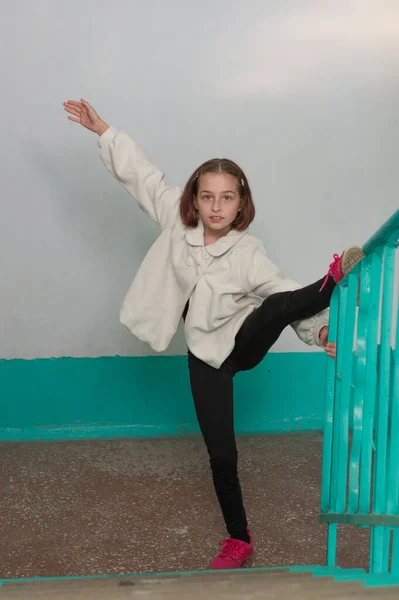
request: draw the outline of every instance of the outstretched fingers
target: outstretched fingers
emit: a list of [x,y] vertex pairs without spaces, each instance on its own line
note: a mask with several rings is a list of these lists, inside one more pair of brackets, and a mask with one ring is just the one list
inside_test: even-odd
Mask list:
[[81,102],[86,108],[90,108],[91,109],[95,112],[95,110],[87,101],[82,98],[81,101]]
[[82,109],[82,104],[80,101],[68,100],[62,104],[64,104],[64,106],[68,106]]
[[80,116],[81,114],[81,109],[76,108],[66,104],[64,104],[64,110],[76,116]]

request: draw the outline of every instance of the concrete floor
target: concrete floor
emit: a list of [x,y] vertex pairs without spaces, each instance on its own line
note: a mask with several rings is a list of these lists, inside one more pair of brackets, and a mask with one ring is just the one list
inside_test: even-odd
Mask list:
[[[218,548],[218,541],[225,536],[225,529],[213,489],[206,452],[201,438],[150,439],[41,443],[0,443],[0,578],[170,571],[206,569]],[[326,526],[318,522],[320,487],[322,436],[316,433],[293,435],[247,436],[238,439],[240,474],[249,522],[254,536],[255,553],[246,565],[254,567],[281,565],[325,564]],[[341,567],[367,567],[368,531],[345,526],[340,539],[338,560]]]

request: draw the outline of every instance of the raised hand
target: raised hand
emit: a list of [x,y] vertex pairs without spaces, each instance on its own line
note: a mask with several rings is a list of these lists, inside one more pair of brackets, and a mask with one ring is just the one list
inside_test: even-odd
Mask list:
[[93,107],[88,102],[83,99],[80,102],[69,100],[63,103],[65,111],[70,113],[74,116],[68,116],[69,120],[79,123],[86,128],[95,133],[102,135],[109,127],[99,116]]

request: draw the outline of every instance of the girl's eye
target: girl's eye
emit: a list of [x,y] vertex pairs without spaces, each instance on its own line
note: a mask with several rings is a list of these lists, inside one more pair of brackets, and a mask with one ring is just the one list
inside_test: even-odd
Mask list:
[[227,200],[231,200],[231,196],[226,196],[225,195],[224,200],[229,201]]
[[202,197],[206,200],[208,200],[212,197],[210,195],[206,195]]

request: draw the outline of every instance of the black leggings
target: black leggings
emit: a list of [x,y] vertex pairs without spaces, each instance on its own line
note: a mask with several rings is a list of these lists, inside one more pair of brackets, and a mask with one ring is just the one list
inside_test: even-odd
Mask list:
[[328,307],[335,284],[333,278],[329,277],[327,285],[320,291],[323,279],[309,286],[294,291],[277,293],[270,296],[246,318],[236,337],[234,349],[218,370],[196,358],[189,350],[188,357],[191,387],[199,424],[208,450],[215,488],[229,535],[248,542],[247,523],[237,471],[237,453],[234,429],[233,408],[233,377],[239,371],[252,369],[259,364],[286,327],[295,321],[309,318]]

